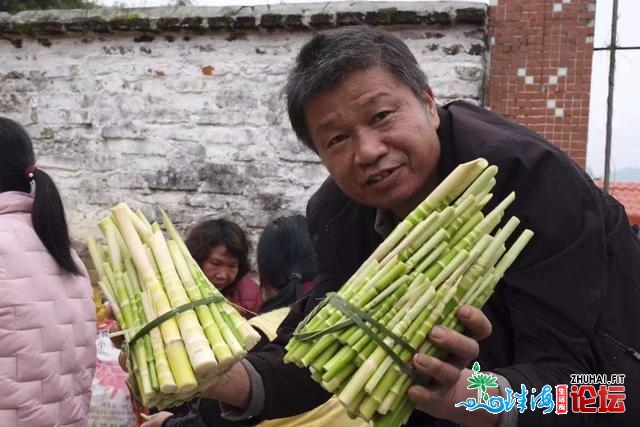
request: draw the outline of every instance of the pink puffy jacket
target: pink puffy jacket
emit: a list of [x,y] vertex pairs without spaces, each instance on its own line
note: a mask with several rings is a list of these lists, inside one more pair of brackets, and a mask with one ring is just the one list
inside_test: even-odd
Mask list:
[[86,275],[78,276],[65,273],[50,255],[33,229],[30,213],[33,199],[27,193],[3,192],[0,196],[0,427],[15,427],[86,426],[91,394],[90,389],[96,362],[96,340],[95,308],[90,281]]

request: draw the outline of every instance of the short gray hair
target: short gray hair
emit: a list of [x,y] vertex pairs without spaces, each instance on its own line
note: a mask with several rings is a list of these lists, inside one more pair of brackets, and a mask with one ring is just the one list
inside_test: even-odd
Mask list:
[[426,75],[420,68],[415,57],[404,42],[392,34],[364,25],[335,29],[317,34],[303,46],[289,75],[284,90],[287,100],[288,113],[292,127],[299,139],[312,150],[317,151],[312,141],[307,127],[304,106],[306,102],[319,92],[335,87],[351,72],[365,70],[379,65],[392,73],[412,90],[418,99],[422,101],[425,91],[429,89]]

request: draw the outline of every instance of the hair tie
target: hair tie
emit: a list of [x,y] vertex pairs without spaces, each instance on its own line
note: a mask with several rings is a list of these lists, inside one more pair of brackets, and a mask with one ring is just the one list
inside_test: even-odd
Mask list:
[[291,273],[289,277],[289,281],[294,280],[292,279],[297,279],[301,281],[302,277],[299,273]]
[[33,179],[35,170],[36,170],[36,165],[34,164],[30,165],[25,169],[25,175],[31,180]]

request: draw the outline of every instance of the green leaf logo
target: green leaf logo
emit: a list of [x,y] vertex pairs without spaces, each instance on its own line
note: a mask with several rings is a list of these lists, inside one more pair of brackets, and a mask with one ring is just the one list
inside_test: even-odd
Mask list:
[[473,372],[472,376],[468,378],[470,385],[466,388],[471,389],[478,389],[478,396],[477,403],[488,402],[489,395],[486,392],[488,388],[494,388],[498,387],[497,381],[497,377],[489,373],[480,373],[480,364],[476,361],[472,368]]

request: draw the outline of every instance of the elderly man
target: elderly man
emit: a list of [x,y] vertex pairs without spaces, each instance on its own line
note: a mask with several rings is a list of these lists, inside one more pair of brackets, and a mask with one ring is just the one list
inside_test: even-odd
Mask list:
[[517,198],[506,214],[518,216],[537,235],[501,281],[482,312],[465,306],[457,314],[467,328],[465,336],[443,327],[434,328],[429,339],[450,353],[445,360],[416,355],[413,360],[415,369],[435,379],[428,387],[413,385],[407,395],[417,405],[409,425],[428,425],[438,419],[469,425],[553,425],[595,421],[579,414],[543,415],[542,410],[512,411],[494,415],[485,411],[470,412],[454,405],[477,393],[467,389],[470,361],[478,360],[482,368],[498,376],[500,387],[492,393],[505,393],[505,387],[541,391],[544,385],[570,384],[572,373],[626,373],[627,414],[606,421],[604,425],[621,425],[639,417],[630,396],[638,397],[640,338],[636,328],[640,321],[637,306],[640,289],[640,246],[632,234],[622,205],[596,188],[586,174],[562,152],[536,134],[484,109],[458,101],[439,108],[425,77],[405,43],[389,34],[364,26],[334,30],[316,35],[302,48],[286,87],[289,114],[293,129],[302,142],[317,153],[331,175],[308,203],[307,215],[319,258],[320,274],[312,294],[291,313],[281,329],[279,338],[262,352],[251,354],[206,394],[234,406],[226,417],[252,420],[282,417],[305,411],[329,397],[310,377],[308,371],[283,363],[284,345],[296,324],[329,292],[337,290],[402,218],[416,206],[456,165],[482,156],[499,167],[493,203],[515,190]]

